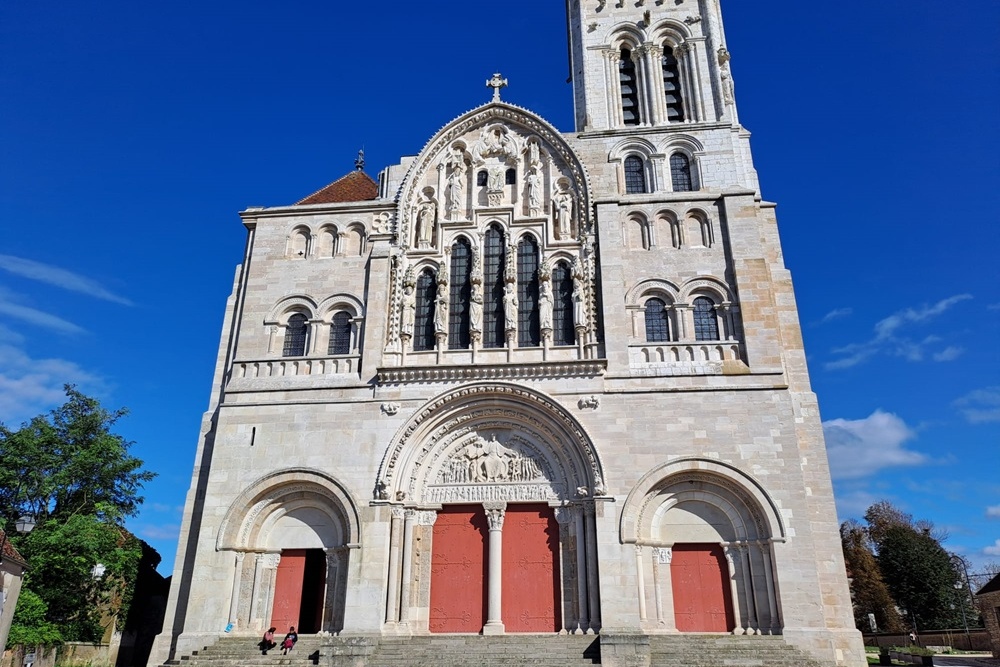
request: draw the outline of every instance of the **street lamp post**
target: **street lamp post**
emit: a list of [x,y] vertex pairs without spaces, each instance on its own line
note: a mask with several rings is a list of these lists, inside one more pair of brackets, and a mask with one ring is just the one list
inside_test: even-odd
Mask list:
[[[36,525],[34,518],[28,515],[22,515],[15,523],[15,531],[22,534],[30,533]],[[6,546],[8,542],[7,531],[3,529],[2,534],[2,539],[0,539],[0,564],[3,563]]]
[[[956,582],[954,586],[957,590],[967,589],[970,603],[974,601],[969,580],[967,567],[964,558],[956,554],[951,554],[952,565],[956,567],[960,565],[965,577],[965,586],[963,586],[961,581]],[[971,650],[972,645],[970,632],[965,607],[965,601],[961,599],[960,603],[962,614],[964,627],[967,639],[967,649]]]

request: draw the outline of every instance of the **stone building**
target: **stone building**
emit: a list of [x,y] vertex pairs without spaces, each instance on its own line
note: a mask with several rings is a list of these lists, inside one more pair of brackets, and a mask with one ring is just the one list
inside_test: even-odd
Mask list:
[[987,630],[989,634],[991,650],[994,658],[1000,658],[1000,574],[991,579],[976,595],[975,599]]
[[718,0],[659,3],[583,0],[568,3],[576,129],[562,133],[536,114],[501,99],[502,76],[490,78],[493,100],[448,122],[420,151],[370,179],[361,168],[292,206],[247,209],[240,214],[249,236],[227,308],[212,395],[203,425],[165,623],[150,663],[217,641],[224,628],[254,636],[270,625],[314,633],[381,635],[630,632],[776,634],[827,664],[865,665],[860,634],[854,629],[818,407],[809,382],[790,275],[783,263],[773,204],[761,198],[746,131],[739,122]]

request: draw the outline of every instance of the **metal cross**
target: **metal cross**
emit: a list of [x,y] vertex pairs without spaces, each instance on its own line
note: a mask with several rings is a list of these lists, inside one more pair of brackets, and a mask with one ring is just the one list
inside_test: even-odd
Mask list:
[[508,86],[508,80],[502,77],[500,73],[495,73],[491,79],[487,80],[486,85],[494,90],[493,101],[497,102],[501,101],[500,94],[501,89]]

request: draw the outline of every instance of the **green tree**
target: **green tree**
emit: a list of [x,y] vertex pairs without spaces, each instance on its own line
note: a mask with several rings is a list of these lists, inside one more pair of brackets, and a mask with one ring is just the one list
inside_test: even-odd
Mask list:
[[[154,477],[154,473],[143,470],[143,462],[129,453],[133,443],[111,430],[126,413],[124,409],[109,411],[97,401],[66,385],[67,402],[45,415],[37,416],[14,432],[0,425],[0,519],[29,565],[24,584],[45,604],[45,615],[66,641],[100,641],[102,616],[126,613],[142,550],[140,541],[123,529],[124,518],[135,515],[143,501],[140,488]],[[36,527],[29,535],[17,535],[11,530],[14,520],[25,513],[36,518]],[[32,605],[35,599],[29,596],[26,605]]]
[[56,626],[47,620],[47,605],[38,595],[29,589],[21,588],[7,641],[7,649],[18,644],[51,646],[62,643],[63,638]]
[[879,631],[897,633],[904,632],[905,627],[879,569],[866,529],[855,521],[846,521],[840,527],[845,560],[850,578],[853,607],[856,625],[861,631],[870,631],[868,613],[874,614]]

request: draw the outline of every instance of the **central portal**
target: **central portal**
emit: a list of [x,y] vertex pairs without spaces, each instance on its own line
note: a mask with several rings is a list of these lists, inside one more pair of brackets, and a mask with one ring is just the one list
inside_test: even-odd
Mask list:
[[544,504],[508,505],[503,527],[502,618],[507,632],[557,632],[561,628],[559,570],[559,527],[552,508]]
[[486,621],[487,583],[487,555],[488,533],[486,513],[482,505],[445,506],[438,514],[433,531],[432,564],[430,596],[429,631],[436,633],[480,633]]

